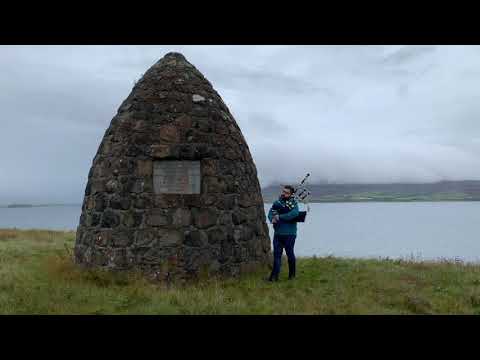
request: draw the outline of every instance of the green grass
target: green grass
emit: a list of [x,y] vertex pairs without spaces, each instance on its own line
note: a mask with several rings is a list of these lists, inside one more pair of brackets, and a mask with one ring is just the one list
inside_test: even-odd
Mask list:
[[431,262],[416,262],[408,260],[368,259],[347,259],[330,257],[298,259],[298,278],[294,281],[286,280],[286,266],[284,266],[280,283],[267,283],[263,281],[269,270],[243,276],[239,279],[208,279],[203,282],[169,286],[151,282],[135,272],[116,274],[98,270],[86,271],[78,268],[71,262],[71,253],[76,233],[35,230],[24,231],[0,229],[0,314],[480,314],[480,266],[449,261]]
[[313,203],[318,202],[366,202],[370,201],[377,202],[395,202],[432,201],[477,201],[480,199],[474,196],[462,193],[444,193],[420,194],[398,194],[392,193],[370,192],[364,192],[366,193],[361,193],[342,195],[321,195],[316,197],[312,197],[309,201]]

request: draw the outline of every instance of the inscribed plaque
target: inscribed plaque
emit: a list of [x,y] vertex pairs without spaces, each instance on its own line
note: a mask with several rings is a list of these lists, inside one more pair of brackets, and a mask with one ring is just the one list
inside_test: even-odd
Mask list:
[[190,194],[199,194],[201,182],[200,175],[200,161],[154,161],[153,176],[154,192],[158,194],[165,193]]

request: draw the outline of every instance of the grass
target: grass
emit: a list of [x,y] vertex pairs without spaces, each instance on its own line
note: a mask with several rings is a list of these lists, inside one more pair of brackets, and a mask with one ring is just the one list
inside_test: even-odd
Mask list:
[[464,193],[442,193],[420,194],[398,194],[392,193],[370,192],[365,192],[363,193],[349,194],[339,195],[341,194],[320,195],[309,199],[310,203],[323,202],[398,202],[410,202],[419,201],[424,202],[447,201],[478,201],[480,198]]
[[283,269],[280,283],[267,283],[262,280],[268,273],[268,269],[236,279],[221,280],[212,278],[202,282],[168,287],[164,285],[148,281],[138,273],[133,272],[117,274],[99,270],[84,271],[72,264],[71,255],[76,233],[38,230],[2,229],[0,233],[0,314],[480,314],[480,265],[467,264],[453,261],[419,262],[408,260],[374,259],[351,259],[328,257],[298,258],[297,280],[293,281],[286,280],[286,265]]

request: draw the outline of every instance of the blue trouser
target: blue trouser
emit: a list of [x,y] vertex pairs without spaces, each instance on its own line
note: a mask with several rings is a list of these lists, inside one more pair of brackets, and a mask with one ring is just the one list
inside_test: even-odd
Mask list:
[[279,235],[275,234],[273,240],[273,254],[274,260],[272,272],[270,276],[270,279],[278,280],[279,275],[281,267],[281,260],[284,247],[288,260],[289,274],[289,278],[295,277],[296,263],[294,252],[294,247],[296,235]]

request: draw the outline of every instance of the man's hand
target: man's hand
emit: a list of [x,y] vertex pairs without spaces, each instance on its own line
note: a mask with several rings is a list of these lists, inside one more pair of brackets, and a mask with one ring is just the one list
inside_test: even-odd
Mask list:
[[274,224],[279,221],[279,215],[275,215],[272,219],[272,224]]

